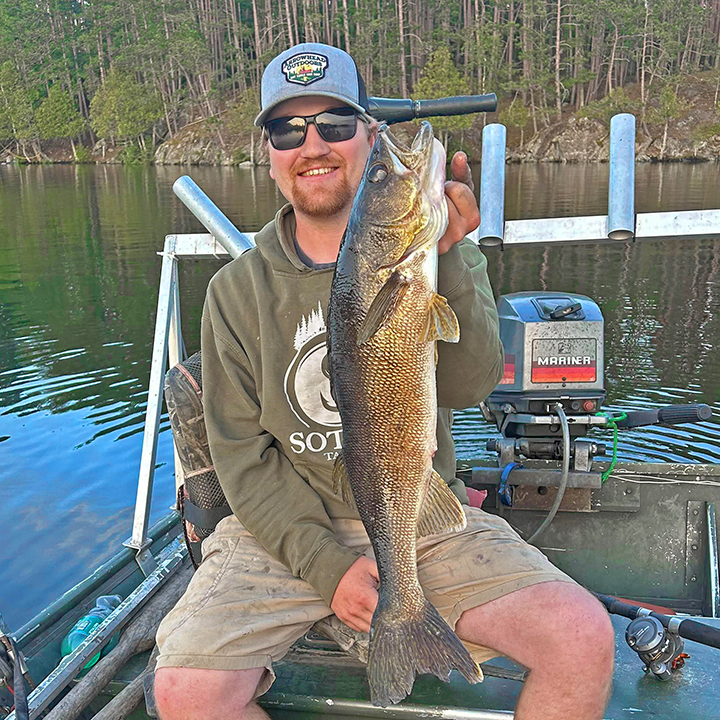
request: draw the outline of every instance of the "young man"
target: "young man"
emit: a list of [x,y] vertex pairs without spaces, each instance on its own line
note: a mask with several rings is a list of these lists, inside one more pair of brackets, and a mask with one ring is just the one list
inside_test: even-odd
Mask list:
[[[377,569],[360,517],[332,493],[332,463],[342,443],[340,420],[329,391],[325,357],[325,319],[334,263],[377,128],[366,112],[365,90],[354,63],[346,53],[326,45],[304,44],[283,52],[269,64],[262,79],[262,110],[255,123],[266,131],[272,176],[289,202],[256,237],[257,247],[224,267],[210,282],[204,311],[202,333],[204,404],[212,455],[220,481],[234,514],[224,519],[203,545],[203,561],[184,596],[158,629],[159,656],[154,689],[162,720],[267,718],[254,700],[273,683],[272,664],[319,619],[333,613],[355,630],[368,631],[377,599]],[[418,540],[418,574],[426,594],[480,662],[503,653],[531,670],[517,708],[517,718],[601,718],[613,673],[614,636],[605,609],[497,517],[467,506],[468,529]],[[484,399],[500,379],[503,362],[495,307],[482,253],[464,236],[480,223],[466,157],[457,153],[451,164],[452,180],[445,185],[451,223],[439,246],[439,290],[459,317],[461,340],[457,345],[438,343],[438,447],[434,465],[463,503],[469,502],[463,484],[456,479],[450,408],[469,407]]]

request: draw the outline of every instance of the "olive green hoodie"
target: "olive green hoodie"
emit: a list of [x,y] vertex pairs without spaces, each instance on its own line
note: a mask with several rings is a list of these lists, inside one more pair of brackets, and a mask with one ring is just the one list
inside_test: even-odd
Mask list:
[[[331,397],[326,358],[326,318],[333,268],[311,269],[300,260],[294,246],[295,217],[288,204],[255,237],[257,246],[221,269],[210,281],[202,319],[202,359],[204,407],[212,457],[222,488],[235,515],[268,551],[296,575],[310,582],[329,605],[339,581],[358,555],[337,542],[330,518],[358,518],[357,513],[333,494],[331,477],[334,459],[342,444],[340,416]],[[482,252],[467,239],[440,257],[438,291],[447,298],[459,320],[461,341],[455,345],[438,342],[438,445],[434,465],[463,502],[468,502],[463,483],[455,478],[455,454],[451,435],[452,411],[443,408],[467,408],[483,400],[501,379],[503,366],[497,314]]]

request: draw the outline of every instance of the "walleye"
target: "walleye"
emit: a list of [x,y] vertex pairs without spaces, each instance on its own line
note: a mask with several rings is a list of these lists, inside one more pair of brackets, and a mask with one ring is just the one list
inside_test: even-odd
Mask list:
[[459,322],[444,297],[437,294],[437,243],[447,227],[448,217],[444,193],[445,153],[426,121],[409,149],[404,147],[384,127],[380,129],[357,194],[337,262],[330,298],[328,339],[331,383],[343,425],[343,449],[333,469],[333,484],[346,502],[355,502],[374,549],[380,576],[378,605],[372,619],[367,673],[373,702],[383,706],[401,701],[412,689],[416,674],[431,672],[447,682],[451,669],[458,669],[470,683],[481,680],[479,668],[457,636],[425,598],[417,576],[416,537],[466,527],[463,507],[431,465],[436,446],[436,341],[458,342]]

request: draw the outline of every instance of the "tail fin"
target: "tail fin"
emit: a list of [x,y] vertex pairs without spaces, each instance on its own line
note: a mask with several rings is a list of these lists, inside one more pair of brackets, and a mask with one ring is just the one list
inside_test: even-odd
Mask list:
[[439,614],[435,607],[423,598],[424,605],[420,616],[415,615],[400,623],[388,621],[389,610],[382,611],[380,604],[373,618],[367,670],[372,703],[384,707],[402,700],[412,691],[416,674],[431,673],[448,683],[451,670],[456,669],[471,683],[482,681],[482,674],[479,667],[460,640]]

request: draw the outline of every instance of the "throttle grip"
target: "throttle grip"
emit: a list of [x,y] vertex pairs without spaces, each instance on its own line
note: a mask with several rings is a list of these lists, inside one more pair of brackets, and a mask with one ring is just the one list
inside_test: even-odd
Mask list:
[[691,405],[673,405],[658,409],[658,422],[667,425],[696,422],[707,420],[712,416],[712,409],[706,404],[693,404]]

